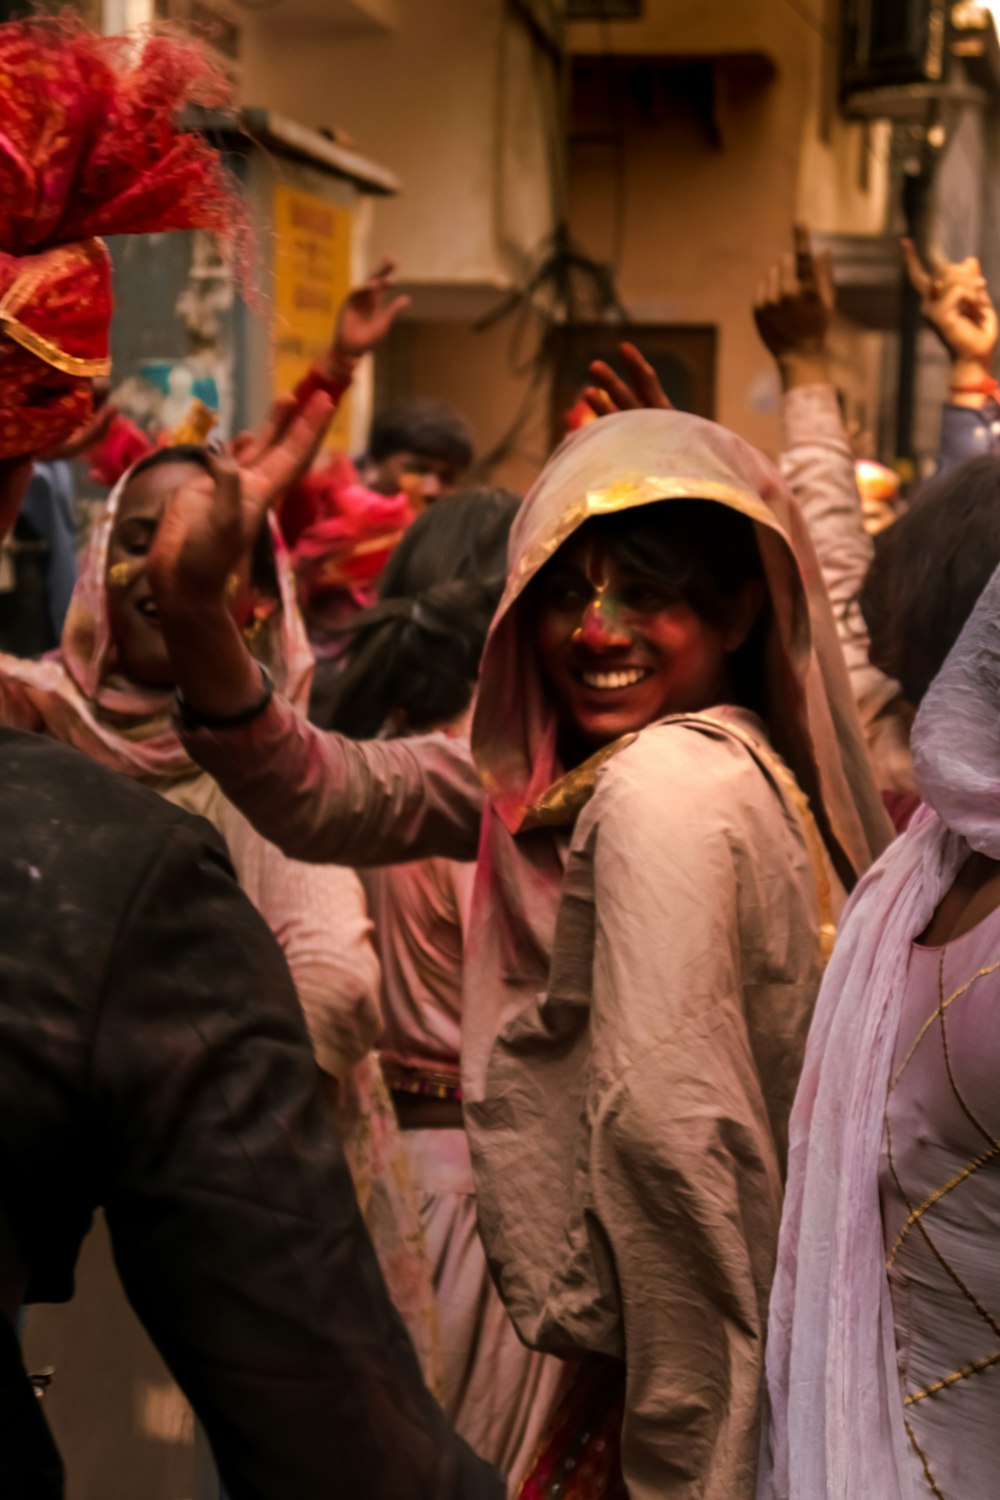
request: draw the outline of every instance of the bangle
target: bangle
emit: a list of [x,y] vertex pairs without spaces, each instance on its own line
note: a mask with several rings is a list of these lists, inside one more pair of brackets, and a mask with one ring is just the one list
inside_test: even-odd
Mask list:
[[265,667],[257,662],[262,682],[262,692],[260,698],[253,705],[232,715],[215,715],[195,709],[186,701],[179,686],[175,692],[176,716],[182,728],[188,729],[227,730],[243,727],[262,715],[271,702],[274,691],[273,679]]
[[950,390],[953,395],[962,394],[979,394],[987,397],[994,396],[1000,387],[1000,382],[991,376],[984,375],[981,380],[967,384],[952,384]]

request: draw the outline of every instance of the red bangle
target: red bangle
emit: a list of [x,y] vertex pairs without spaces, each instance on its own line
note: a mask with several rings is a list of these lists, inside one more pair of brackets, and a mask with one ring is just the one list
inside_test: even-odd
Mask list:
[[994,396],[1000,387],[1000,382],[990,376],[985,376],[979,381],[971,384],[951,385],[950,390],[952,394],[978,394],[986,396]]
[[298,384],[293,394],[299,406],[303,406],[316,391],[323,391],[331,397],[335,405],[339,405],[340,401],[352,382],[352,376],[336,376],[329,374],[319,365],[314,365]]

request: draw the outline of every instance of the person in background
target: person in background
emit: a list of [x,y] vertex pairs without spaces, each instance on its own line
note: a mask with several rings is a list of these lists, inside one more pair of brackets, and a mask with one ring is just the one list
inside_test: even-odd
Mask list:
[[22,657],[36,657],[57,645],[76,576],[77,523],[73,477],[70,466],[64,459],[36,463],[24,502],[11,535],[5,540],[0,558],[0,649]]
[[925,805],[855,893],[821,992],[791,1122],[788,1186],[771,1307],[768,1359],[769,1419],[759,1500],[838,1500],[849,1495],[882,1500],[953,1500],[994,1494],[1000,1455],[1000,1432],[996,1420],[1000,1287],[995,1250],[1000,1211],[996,1077],[1000,1059],[1000,739],[1000,568],[964,622],[956,618],[937,645],[948,657],[921,700],[911,737],[916,782]]
[[462,1087],[482,1235],[502,1298],[525,1343],[581,1362],[520,1491],[526,1498],[577,1481],[595,1494],[735,1500],[751,1488],[757,1460],[764,1326],[780,1209],[787,1114],[835,910],[830,863],[848,887],[890,836],[870,771],[828,604],[801,519],[779,475],[756,451],[716,425],[673,412],[629,412],[589,425],[562,445],[521,507],[512,533],[507,586],[486,646],[473,723],[474,764],[460,740],[441,735],[359,743],[315,730],[266,690],[224,607],[225,575],[257,507],[199,481],[174,495],[149,566],[169,650],[190,716],[185,741],[262,831],[299,857],[372,865],[478,854],[463,985]]
[[[416,399],[397,403],[378,415],[372,425],[367,454],[356,469],[342,453],[307,474],[282,504],[281,526],[293,549],[299,598],[314,651],[319,658],[337,655],[342,644],[341,629],[375,600],[380,573],[409,525],[426,505],[450,494],[472,458],[471,436],[463,419],[444,403]],[[343,313],[335,342],[342,341]]]
[[[380,1028],[379,973],[363,891],[351,871],[295,864],[259,836],[185,753],[170,722],[173,681],[144,566],[170,491],[212,465],[203,448],[157,448],[120,480],[94,528],[58,654],[40,663],[0,657],[0,723],[46,732],[151,787],[172,802],[211,821],[223,838],[241,885],[283,946],[298,992],[332,1110],[342,1132],[360,1203],[391,1291],[408,1327],[432,1389],[440,1379],[434,1299],[415,1200],[408,1187],[401,1143],[372,1046]],[[275,530],[259,539],[251,567],[236,570],[232,605],[256,654],[294,702],[306,707],[313,662],[296,604],[287,558]],[[80,1320],[95,1324],[94,1314],[80,1302],[75,1322],[48,1315],[30,1320],[30,1345],[41,1362],[57,1365],[63,1378],[53,1400],[79,1430],[82,1403],[94,1402],[93,1423],[126,1422],[124,1438],[142,1444],[141,1431],[133,1428],[141,1406],[113,1384],[106,1392],[87,1373],[94,1356],[94,1337],[85,1338]],[[83,1286],[104,1310],[100,1341],[115,1348],[114,1368],[126,1379],[148,1363],[139,1330],[116,1301],[110,1265],[95,1251],[86,1259]],[[178,1467],[188,1449],[185,1426],[177,1420],[181,1440]],[[104,1447],[96,1462],[118,1463],[117,1454]]]
[[[74,1266],[93,1211],[105,1207],[119,1274],[135,1308],[209,1433],[219,1468],[234,1500],[327,1500],[332,1486],[355,1499],[496,1500],[493,1475],[449,1431],[421,1378],[413,1350],[385,1291],[324,1104],[302,1015],[280,949],[238,886],[219,836],[141,785],[54,741],[0,729],[4,839],[0,867],[3,981],[0,991],[0,1491],[7,1500],[61,1500],[62,1467],[22,1362],[15,1326],[21,1305],[72,1296]],[[270,477],[277,484],[306,460],[329,405],[321,399],[290,428],[270,456]],[[10,525],[30,477],[30,459],[0,463],[0,512]]]
[[426,398],[402,398],[381,409],[372,422],[364,455],[359,466],[359,477],[362,483],[379,493],[389,495],[404,491],[421,505],[430,504],[455,490],[473,458],[473,436],[463,416],[448,402]]
[[[530,1465],[564,1376],[562,1362],[525,1348],[493,1286],[477,1227],[472,1167],[462,1119],[460,1068],[464,964],[475,867],[472,863],[433,858],[362,871],[382,972],[383,1031],[379,1053],[403,1131],[411,1180],[420,1197],[424,1235],[432,1261],[443,1356],[442,1404],[449,1419],[475,1450],[498,1467],[514,1491]],[[435,731],[466,740],[482,646],[505,581],[507,540],[519,498],[501,489],[461,491],[418,517],[399,544],[382,576],[379,602],[350,626],[338,673],[312,702],[311,717],[319,726],[360,739],[389,738]]]

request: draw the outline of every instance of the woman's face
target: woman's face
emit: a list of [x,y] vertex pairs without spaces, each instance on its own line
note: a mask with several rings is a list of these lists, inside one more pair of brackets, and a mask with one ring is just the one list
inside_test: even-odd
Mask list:
[[146,562],[169,496],[181,486],[206,475],[201,466],[187,462],[167,462],[142,471],[126,484],[109,542],[105,581],[109,626],[115,649],[115,666],[128,680],[142,687],[170,689],[174,680],[157,609],[147,577]]
[[748,585],[725,625],[708,623],[670,586],[616,558],[603,544],[598,531],[588,527],[567,541],[540,576],[535,588],[534,642],[540,666],[563,718],[590,748],[597,748],[670,714],[700,711],[731,697],[728,669],[730,654],[746,641],[761,599],[760,585]]

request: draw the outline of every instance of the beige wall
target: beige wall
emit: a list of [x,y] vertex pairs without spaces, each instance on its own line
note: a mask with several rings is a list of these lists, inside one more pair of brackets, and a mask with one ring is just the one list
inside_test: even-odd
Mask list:
[[[625,151],[582,141],[570,149],[570,209],[574,235],[597,261],[618,258],[618,286],[631,317],[651,323],[710,324],[719,329],[715,415],[769,451],[779,447],[778,384],[752,325],[751,304],[760,276],[787,247],[791,220],[801,214],[826,232],[867,232],[881,228],[885,210],[885,137],[840,120],[835,107],[835,51],[793,8],[771,0],[648,0],[643,22],[572,27],[572,46],[582,55],[689,57],[742,54],[750,64],[718,69],[712,133],[667,88],[651,118],[628,99],[620,115]],[[551,224],[552,191],[545,133],[552,130],[539,66],[521,24],[504,18],[501,0],[404,0],[389,29],[359,33],[291,23],[285,11],[245,18],[244,96],[313,125],[332,124],[351,132],[361,150],[399,173],[401,197],[371,206],[371,252],[395,252],[415,299],[407,347],[412,390],[456,398],[474,423],[482,452],[499,439],[525,391],[525,380],[511,371],[507,329],[477,334],[471,323],[522,270]],[[878,341],[845,326],[838,330],[838,375],[858,416],[874,422]],[[532,430],[505,464],[502,477],[519,484],[530,478],[545,443],[549,394],[539,391]],[[615,173],[624,156],[619,231]],[[836,0],[810,0],[817,11]]]
[[377,203],[372,223],[372,249],[398,255],[408,282],[506,286],[551,226],[551,192],[546,143],[545,63],[534,60],[528,32],[499,0],[407,0],[396,7],[397,24],[384,31],[355,32],[291,22],[282,8],[246,21],[242,90],[245,100],[285,112],[306,125],[340,127],[354,137],[360,150],[395,171],[404,186],[398,198]]
[[[750,314],[755,290],[768,265],[788,248],[791,220],[806,215],[818,231],[855,232],[878,229],[884,216],[886,143],[880,135],[867,144],[861,127],[838,120],[834,107],[833,49],[787,6],[748,0],[649,0],[645,21],[601,28],[573,27],[573,44],[582,54],[603,49],[621,57],[654,51],[672,59],[753,52],[757,62],[718,68],[713,139],[691,109],[666,93],[653,119],[630,103],[621,111],[626,139],[619,286],[630,315],[645,322],[713,323],[719,330],[716,417],[772,451],[779,445],[777,389],[769,358],[757,339]],[[573,225],[576,236],[594,257],[611,257],[615,240],[615,154],[608,146],[579,143],[570,154]],[[871,353],[850,330],[841,331],[841,367],[856,403],[873,404],[876,390]],[[861,153],[867,151],[868,189],[861,187]]]
[[476,481],[502,484],[521,492],[529,486],[549,454],[550,399],[548,379],[529,390],[529,382],[512,369],[511,330],[506,324],[481,332],[467,323],[439,320],[415,320],[400,327],[379,367],[377,384],[380,400],[415,392],[454,403],[472,425],[479,459],[493,451],[517,423],[517,434],[508,451],[492,465],[488,475],[476,473]]

